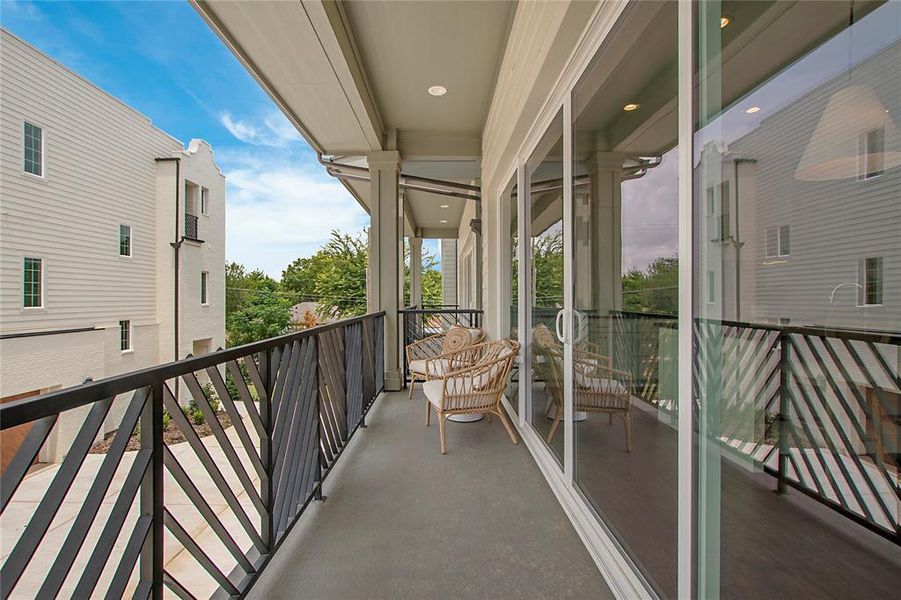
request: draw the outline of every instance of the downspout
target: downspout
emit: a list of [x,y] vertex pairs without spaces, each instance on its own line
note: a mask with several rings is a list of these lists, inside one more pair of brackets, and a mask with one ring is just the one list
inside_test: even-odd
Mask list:
[[179,315],[180,305],[179,301],[180,265],[180,249],[183,241],[179,234],[180,228],[180,158],[176,157],[170,158],[158,158],[157,161],[163,162],[174,161],[176,170],[175,177],[175,208],[174,231],[174,241],[170,244],[174,251],[174,294],[173,329],[174,333],[173,350],[174,348],[173,360],[179,360],[179,326],[180,320]]

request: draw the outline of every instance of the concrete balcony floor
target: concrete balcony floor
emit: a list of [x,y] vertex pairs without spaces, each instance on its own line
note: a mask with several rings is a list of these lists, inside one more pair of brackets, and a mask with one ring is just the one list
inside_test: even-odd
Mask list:
[[368,428],[357,433],[325,483],[326,502],[312,504],[292,530],[248,596],[253,599],[294,598],[613,598],[612,594],[522,442],[514,446],[497,419],[466,424],[448,422],[448,455],[440,455],[437,421],[425,428],[425,399],[418,389],[411,402],[404,393],[387,393],[379,399],[367,418]]

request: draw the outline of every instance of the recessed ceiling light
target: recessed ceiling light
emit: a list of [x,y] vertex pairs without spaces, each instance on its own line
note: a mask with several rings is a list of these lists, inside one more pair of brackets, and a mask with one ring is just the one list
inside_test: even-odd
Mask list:
[[748,114],[753,114],[758,112],[761,110],[759,106],[753,106],[744,111]]
[[440,223],[445,224],[449,221],[446,220],[441,220]]
[[731,22],[731,18],[727,16],[721,16],[720,23],[721,30],[728,26]]
[[436,97],[445,95],[447,93],[447,89],[443,86],[435,85],[428,88],[428,93],[431,95]]
[[443,204],[439,206],[441,207],[439,208],[445,209],[449,208],[449,205],[447,204]]
[[638,109],[640,105],[637,103],[628,103],[630,104],[626,104],[623,108],[624,111],[629,112],[634,111]]

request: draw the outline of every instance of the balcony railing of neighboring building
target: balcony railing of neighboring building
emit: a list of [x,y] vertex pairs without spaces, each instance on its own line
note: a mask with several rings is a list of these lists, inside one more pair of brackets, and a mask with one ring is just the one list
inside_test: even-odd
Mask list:
[[198,216],[189,213],[185,213],[185,230],[184,237],[193,240],[200,240],[198,228]]
[[[33,495],[25,477],[54,427],[71,410],[80,426],[64,459],[17,538],[3,540],[12,549],[0,571],[0,595],[54,597],[58,594],[85,599],[99,593],[108,597],[162,597],[163,586],[182,599],[201,595],[196,576],[182,577],[164,562],[176,544],[188,552],[180,554],[200,566],[227,596],[243,596],[308,504],[321,496],[323,482],[383,388],[384,313],[375,313],[10,403],[0,406],[0,426],[5,433],[27,430],[15,456],[2,475],[2,518],[22,518],[5,514],[20,488]],[[95,453],[97,435],[112,418],[119,425],[101,460]],[[59,526],[49,533],[63,504],[79,506],[63,538]],[[189,401],[204,419],[193,420],[186,416],[176,396]],[[173,449],[168,438],[174,427],[185,442]],[[225,416],[234,430],[226,435]],[[121,486],[113,501],[106,495]],[[198,427],[199,420],[209,427],[205,432]],[[216,412],[216,396],[224,411]]]
[[[478,309],[460,308],[455,305],[435,305],[433,306],[411,306],[399,311],[403,319],[403,341],[404,347],[429,336],[444,331],[452,326],[457,325],[467,327],[482,327],[483,311]],[[404,357],[404,376],[406,382],[408,375],[408,366]]]
[[[794,488],[896,543],[901,543],[899,458],[901,381],[897,359],[901,338],[897,334],[719,321],[697,320],[693,326],[697,350],[693,375],[696,402],[704,402],[706,397],[719,404],[719,423],[713,424],[723,448],[743,460],[752,459],[776,479],[777,492]],[[615,312],[612,316],[589,319],[604,329],[611,317],[615,367],[632,373],[635,388],[632,395],[675,417],[677,409],[677,318],[672,315],[626,312]],[[709,395],[699,382],[712,383]]]

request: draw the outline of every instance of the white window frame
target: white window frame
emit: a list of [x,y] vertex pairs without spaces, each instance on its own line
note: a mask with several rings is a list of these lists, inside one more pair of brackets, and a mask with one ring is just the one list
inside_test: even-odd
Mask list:
[[209,306],[209,271],[201,271],[200,294],[200,302],[201,306]]
[[[861,258],[858,262],[858,301],[857,305],[860,307],[879,307],[884,306],[884,261],[884,257],[880,256],[868,256]],[[878,271],[879,281],[882,286],[877,303],[868,303],[867,278],[867,260],[878,260],[879,267]]]
[[[765,253],[765,258],[782,258],[791,256],[791,223],[771,225],[766,228],[765,233],[764,247]],[[782,253],[783,237],[783,228],[788,228],[788,235],[789,247],[788,252]],[[770,234],[775,229],[775,253],[771,253],[769,248]]]
[[[46,261],[43,256],[24,255],[21,260],[22,270],[22,277],[21,279],[22,285],[20,297],[22,310],[31,311],[44,309],[46,304],[46,288],[45,284],[46,272]],[[40,304],[36,306],[25,306],[25,260],[36,260],[40,261],[40,296],[39,294]]]
[[[28,119],[23,119],[22,126],[20,130],[22,134],[21,143],[21,167],[22,173],[26,176],[42,180],[46,178],[47,131],[45,126],[37,121]],[[25,168],[25,126],[28,125],[40,129],[41,157],[40,164],[41,174],[32,173]]]
[[[881,177],[885,171],[884,153],[885,149],[885,127],[881,126],[861,132],[858,137],[858,173],[857,177],[858,181],[869,181]],[[872,133],[881,133],[881,140],[882,162],[878,171],[874,171],[870,174],[868,159],[870,155],[868,152],[868,136]]]
[[[134,254],[134,230],[133,226],[121,223],[119,225],[118,239],[119,257],[124,258],[132,258]],[[122,227],[128,227],[128,237],[129,241],[128,246],[129,254],[122,254]]]
[[204,187],[200,186],[200,208],[199,212],[203,215],[208,215],[209,208],[209,204],[210,192],[209,188]]
[[[119,338],[119,346],[121,354],[126,354],[134,352],[134,327],[133,322],[129,319],[121,319],[118,324]],[[127,325],[127,339],[128,345],[124,349],[122,346],[123,323]]]

